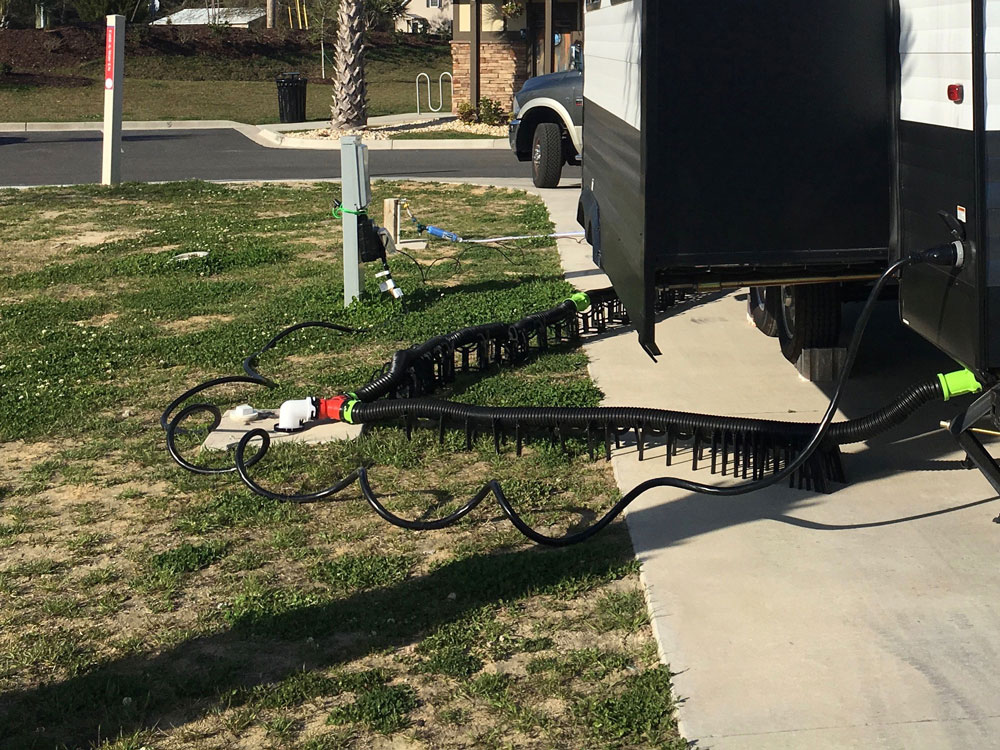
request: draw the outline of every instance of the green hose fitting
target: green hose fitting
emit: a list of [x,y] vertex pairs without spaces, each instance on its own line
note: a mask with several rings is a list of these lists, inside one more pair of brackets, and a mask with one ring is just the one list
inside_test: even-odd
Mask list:
[[589,296],[583,292],[577,292],[570,296],[568,300],[574,303],[578,312],[584,312],[592,305]]
[[352,414],[354,406],[359,403],[357,400],[351,400],[346,403],[342,409],[342,419],[345,423],[354,424]]
[[947,401],[955,397],[967,394],[980,392],[983,387],[977,380],[974,374],[966,369],[946,374],[939,374],[938,376],[943,392],[944,400]]

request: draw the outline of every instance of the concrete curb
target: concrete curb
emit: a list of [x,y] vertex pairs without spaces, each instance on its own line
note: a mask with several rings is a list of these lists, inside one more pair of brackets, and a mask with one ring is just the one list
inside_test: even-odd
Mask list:
[[[339,142],[289,137],[278,131],[291,127],[308,129],[316,123],[300,123],[277,126],[258,126],[224,120],[195,120],[191,121],[123,121],[123,131],[182,130],[233,129],[258,145],[269,148],[308,150],[339,150]],[[444,139],[422,140],[418,139],[372,140],[364,141],[370,150],[509,150],[509,141],[505,138],[483,138],[479,139]],[[0,133],[49,132],[103,132],[103,125],[101,121],[85,122],[66,122],[0,123]]]

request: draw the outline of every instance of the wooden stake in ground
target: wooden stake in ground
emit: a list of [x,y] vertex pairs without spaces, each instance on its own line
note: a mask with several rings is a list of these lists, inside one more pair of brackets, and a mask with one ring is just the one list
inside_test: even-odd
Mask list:
[[363,33],[364,29],[364,0],[341,0],[338,12],[338,30],[335,54],[335,79],[331,123],[335,129],[357,128],[362,127],[367,123]]

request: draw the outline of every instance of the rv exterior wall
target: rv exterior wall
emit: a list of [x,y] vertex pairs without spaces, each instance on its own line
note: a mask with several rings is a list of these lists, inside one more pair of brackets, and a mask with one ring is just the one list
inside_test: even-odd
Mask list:
[[641,117],[641,15],[642,3],[638,0],[612,5],[610,0],[603,0],[601,7],[589,9],[585,16],[585,98],[634,128],[639,129]]
[[986,84],[986,131],[1000,131],[1000,0],[986,0],[985,27],[985,60]]
[[[901,120],[972,131],[974,127],[974,113],[972,0],[962,0],[930,3],[925,0],[900,0],[900,10]],[[958,104],[948,99],[947,92],[950,84],[962,84],[966,93],[964,101]],[[989,2],[1000,12],[1000,1]]]

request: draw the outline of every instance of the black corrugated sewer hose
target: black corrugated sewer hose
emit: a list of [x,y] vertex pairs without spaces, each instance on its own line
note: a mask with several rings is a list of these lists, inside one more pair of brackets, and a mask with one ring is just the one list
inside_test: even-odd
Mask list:
[[[672,440],[678,437],[692,439],[695,466],[706,446],[711,449],[713,472],[720,452],[725,473],[728,456],[734,457],[733,477],[752,471],[752,481],[723,486],[709,485],[673,477],[661,477],[644,482],[625,494],[601,519],[580,532],[561,537],[545,535],[528,526],[495,480],[491,480],[457,512],[433,521],[411,521],[392,514],[372,490],[363,466],[332,486],[315,493],[289,495],[268,491],[249,476],[249,468],[264,456],[271,442],[266,430],[250,430],[236,446],[234,467],[219,469],[198,468],[179,455],[173,438],[181,421],[198,410],[213,412],[217,424],[220,417],[217,407],[203,404],[188,406],[171,419],[170,414],[191,395],[218,384],[237,382],[274,385],[255,370],[257,357],[294,330],[313,325],[349,331],[333,324],[301,324],[282,332],[243,363],[247,375],[220,379],[198,386],[174,401],[161,417],[171,455],[183,467],[201,473],[237,473],[249,488],[261,496],[283,501],[306,502],[329,498],[357,481],[370,506],[386,521],[410,530],[439,529],[457,522],[492,494],[514,526],[533,542],[560,547],[583,541],[607,526],[638,496],[658,486],[717,496],[732,496],[750,493],[803,474],[816,477],[827,469],[835,477],[840,474],[837,446],[867,440],[903,422],[924,404],[981,389],[973,374],[964,370],[913,385],[887,406],[861,418],[832,424],[865,329],[883,287],[901,268],[923,262],[955,264],[952,245],[908,256],[888,269],[874,286],[860,314],[837,385],[828,408],[819,424],[726,417],[634,407],[575,408],[484,407],[428,398],[384,398],[391,395],[422,396],[441,378],[430,369],[454,366],[455,353],[477,348],[486,362],[503,362],[504,352],[524,352],[532,335],[541,341],[550,326],[575,326],[577,316],[591,307],[616,302],[613,290],[574,295],[570,300],[511,324],[496,323],[467,328],[396,353],[382,373],[352,393],[331,399],[313,399],[316,417],[362,424],[404,419],[408,431],[415,420],[436,420],[443,432],[446,423],[458,423],[468,431],[492,431],[499,450],[499,436],[515,434],[520,451],[522,430],[544,428],[560,432],[585,431],[589,442],[594,433],[604,433],[605,450],[610,454],[610,433],[635,428],[641,454],[645,434],[666,435],[668,464],[673,453]],[[837,465],[809,468],[823,449],[830,451],[823,460]],[[260,440],[248,458],[248,447]]]

